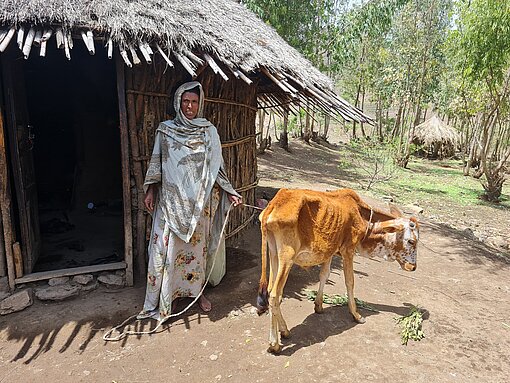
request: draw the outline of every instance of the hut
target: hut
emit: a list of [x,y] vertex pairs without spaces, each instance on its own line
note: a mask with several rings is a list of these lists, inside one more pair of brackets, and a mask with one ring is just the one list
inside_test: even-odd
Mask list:
[[437,158],[442,159],[445,157],[453,155],[457,146],[460,141],[459,133],[456,130],[445,123],[435,114],[414,128],[412,138],[412,142],[418,145],[423,145],[427,157],[435,159]]
[[[134,271],[145,273],[146,240],[150,230],[150,216],[144,211],[142,185],[158,122],[172,117],[172,91],[183,82],[195,79],[202,83],[206,95],[205,116],[218,127],[228,176],[247,203],[253,203],[257,178],[255,121],[257,110],[271,108],[284,115],[306,105],[349,121],[367,121],[368,117],[334,93],[331,80],[321,73],[243,5],[233,0],[199,0],[192,2],[153,0],[95,0],[85,1],[47,0],[2,1],[0,16],[0,198],[1,205],[0,277],[8,276],[9,286],[55,277],[111,270],[125,270],[127,284],[132,286]],[[235,238],[250,222],[255,212],[244,208],[235,210],[229,224],[227,238]]]

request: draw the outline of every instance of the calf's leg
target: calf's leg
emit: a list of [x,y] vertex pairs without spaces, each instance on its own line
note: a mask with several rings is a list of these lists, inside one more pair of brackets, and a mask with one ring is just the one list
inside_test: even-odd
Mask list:
[[315,299],[314,306],[314,311],[317,313],[323,313],[323,292],[325,284],[330,274],[330,268],[332,260],[332,256],[327,261],[322,264],[320,274],[320,280],[317,295]]
[[278,273],[277,273],[273,287],[271,291],[269,300],[271,324],[269,340],[270,341],[270,345],[267,351],[273,353],[279,353],[281,350],[281,345],[279,339],[281,333],[281,337],[286,338],[290,335],[289,331],[280,309],[280,304],[283,293],[283,289],[287,280],[293,262],[286,259],[292,259],[292,254],[294,254],[294,250],[289,248],[280,252],[279,257],[279,262]]
[[353,258],[353,253],[348,254],[343,254],[343,269],[347,292],[348,300],[349,311],[353,316],[356,322],[361,323],[365,323],[365,319],[357,312],[357,308],[354,295],[354,281]]
[[278,272],[278,256],[276,244],[274,236],[271,232],[267,240],[269,256],[270,265],[269,274],[269,281],[268,292],[272,291],[275,279]]

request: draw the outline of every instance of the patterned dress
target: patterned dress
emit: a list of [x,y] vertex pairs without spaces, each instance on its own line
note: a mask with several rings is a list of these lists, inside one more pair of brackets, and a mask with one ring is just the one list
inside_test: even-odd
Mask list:
[[206,264],[211,226],[219,201],[220,191],[219,187],[215,186],[212,191],[211,195],[189,243],[185,242],[172,232],[163,215],[162,209],[158,206],[154,216],[149,249],[148,279],[143,313],[152,314],[157,317],[157,309],[159,304],[159,316],[163,318],[171,314],[171,307],[174,299],[182,297],[197,297],[206,279]]

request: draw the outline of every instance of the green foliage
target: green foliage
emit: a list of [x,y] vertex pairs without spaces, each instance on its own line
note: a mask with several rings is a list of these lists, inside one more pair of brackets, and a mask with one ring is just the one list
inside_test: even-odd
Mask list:
[[403,345],[407,345],[409,339],[416,341],[418,341],[424,338],[424,334],[422,330],[422,326],[423,318],[421,311],[416,307],[412,306],[409,313],[404,316],[395,318],[396,322],[400,325],[401,329],[401,341]]
[[[347,295],[329,294],[323,293],[323,303],[340,306],[344,306],[348,304],[348,299]],[[376,312],[380,312],[361,300],[355,298],[356,305],[365,309],[369,311]],[[308,300],[315,301],[317,294],[317,290],[306,290],[307,298]]]
[[349,167],[352,166],[357,169],[360,175],[357,181],[362,189],[370,190],[375,184],[388,181],[393,177],[397,170],[394,159],[395,157],[395,146],[390,142],[386,142],[382,143],[377,141],[361,139],[359,140],[353,140],[349,143],[350,149],[347,153]]
[[452,32],[451,36],[454,42],[451,46],[457,55],[457,65],[461,66],[464,75],[474,81],[481,79],[490,79],[498,83],[502,81],[504,71],[508,68],[510,55],[510,2],[506,0],[471,0],[471,1],[457,1],[459,15],[458,28]]
[[272,26],[288,43],[302,53],[316,65],[320,66],[322,63],[322,55],[325,51],[332,19],[335,18],[339,11],[337,1],[331,0],[310,0],[306,1],[298,0],[243,0],[242,2],[268,24]]

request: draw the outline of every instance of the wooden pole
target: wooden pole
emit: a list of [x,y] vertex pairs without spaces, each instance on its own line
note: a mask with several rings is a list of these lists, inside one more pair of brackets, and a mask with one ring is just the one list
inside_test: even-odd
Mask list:
[[[69,39],[68,38],[66,35],[64,35],[63,40],[65,54],[67,59],[70,60],[71,60],[70,51]],[[72,39],[71,40],[72,42]]]
[[211,56],[206,53],[203,54],[203,55],[205,59],[215,74],[220,74],[222,78],[226,81],[230,80],[229,79],[228,77],[221,69]]
[[108,40],[107,45],[107,55],[109,59],[112,59],[113,55],[113,44],[111,36]]
[[132,63],[130,61],[126,51],[121,48],[120,53],[121,57],[127,66],[130,68],[132,67]]
[[42,40],[41,42],[40,49],[40,57],[45,57],[47,48],[47,42],[46,40]]
[[[137,193],[137,205],[136,234],[137,244],[136,251],[138,268],[141,276],[146,273],[145,252],[145,230],[144,225],[145,221],[143,199],[143,183],[144,177],[141,163],[138,161],[134,161],[133,166],[133,171]],[[133,158],[138,158],[140,154],[137,130],[136,112],[137,108],[135,107],[134,96],[133,94],[129,94],[127,98],[128,124],[130,147],[131,145],[131,154]]]
[[[117,83],[117,88],[119,107],[120,137],[121,145],[122,180],[123,190],[124,231],[124,257],[126,264],[126,282],[128,286],[134,285],[133,270],[133,252],[131,198],[130,172],[129,163],[129,150],[128,123],[126,107],[125,76],[124,65],[119,56],[116,57]],[[111,40],[108,42],[111,44]]]
[[39,47],[41,42],[43,31],[41,30],[37,30],[35,33],[34,39],[33,42],[33,46],[38,47]]
[[61,29],[60,27],[56,29],[56,44],[58,49],[64,49],[64,36],[62,28]]
[[81,36],[84,43],[86,47],[87,51],[90,51],[88,38],[86,32],[82,30],[80,33]]
[[50,29],[45,29],[41,39],[41,42],[48,41],[51,37],[53,33],[54,32]]
[[156,44],[156,47],[158,51],[162,56],[166,62],[170,67],[174,67],[174,65],[172,61],[169,58],[158,44]]
[[34,39],[35,35],[35,30],[34,28],[30,28],[30,29],[25,40],[22,51],[25,59],[28,59]]
[[135,65],[139,65],[141,62],[141,61],[138,56],[134,47],[133,46],[129,46],[129,48],[128,48],[131,54],[133,60],[133,64]]
[[20,50],[22,50],[23,46],[24,32],[24,28],[25,27],[21,26],[18,31],[17,38],[17,43]]
[[23,275],[23,261],[22,257],[20,244],[19,242],[15,242],[12,246],[13,249],[14,261],[15,270],[16,278],[21,278]]
[[[1,213],[0,216],[0,278],[6,276],[7,274],[7,266],[6,261],[5,244],[3,230],[3,226],[1,217]],[[0,208],[0,213],[1,211],[1,206]]]
[[95,48],[93,36],[93,32],[90,30],[88,30],[86,34],[88,42],[87,45],[89,52],[90,55],[95,55]]
[[11,27],[11,28],[4,39],[3,39],[1,44],[0,45],[0,52],[4,52],[11,40],[16,31],[14,27]]
[[7,268],[7,273],[9,285],[12,291],[15,287],[15,273],[13,253],[12,248],[13,240],[11,211],[11,202],[7,164],[6,157],[6,148],[4,132],[3,111],[0,105],[0,207],[3,231],[4,244]]
[[139,46],[140,51],[142,54],[144,58],[148,65],[152,63],[152,59],[151,59],[149,51],[146,47],[148,47],[148,45],[145,45],[141,43]]

